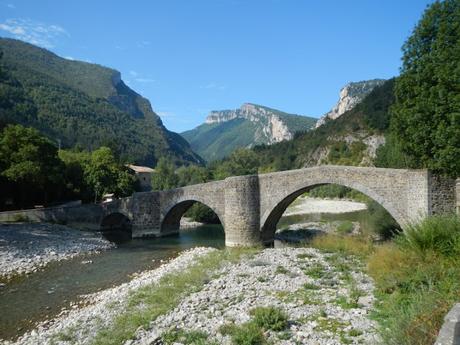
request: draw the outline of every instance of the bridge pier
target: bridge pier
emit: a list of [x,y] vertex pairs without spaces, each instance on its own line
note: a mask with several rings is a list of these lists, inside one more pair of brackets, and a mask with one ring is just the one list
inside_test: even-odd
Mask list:
[[224,218],[225,238],[226,246],[232,247],[239,246],[254,246],[262,244],[260,230],[260,194],[259,179],[258,175],[250,175],[246,176],[230,177],[225,180],[225,214]]

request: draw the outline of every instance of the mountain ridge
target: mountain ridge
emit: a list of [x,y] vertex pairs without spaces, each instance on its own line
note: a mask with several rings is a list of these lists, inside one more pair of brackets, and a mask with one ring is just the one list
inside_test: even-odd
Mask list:
[[297,131],[305,131],[311,129],[317,121],[314,118],[283,112],[279,110],[251,103],[245,103],[239,108],[231,110],[211,111],[203,124],[191,130],[180,133],[191,145],[192,149],[208,160],[213,160],[222,158],[229,154],[237,148],[246,147],[252,147],[256,145],[265,144],[269,145],[274,143],[292,139]]
[[5,123],[18,123],[36,128],[53,140],[62,142],[64,148],[77,146],[91,150],[103,145],[110,147],[124,159],[139,164],[154,165],[160,156],[168,156],[178,163],[203,164],[202,158],[192,151],[187,141],[177,134],[166,129],[160,118],[153,110],[149,101],[130,88],[123,82],[120,71],[96,64],[65,59],[45,49],[14,39],[0,38],[0,49],[3,53],[2,66],[19,84],[27,98],[35,106],[36,112],[22,117],[20,113],[10,114],[4,112],[0,113],[0,120]]

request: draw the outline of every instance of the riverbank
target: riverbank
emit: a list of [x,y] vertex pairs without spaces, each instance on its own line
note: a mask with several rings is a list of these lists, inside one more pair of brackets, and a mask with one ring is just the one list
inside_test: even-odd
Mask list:
[[351,200],[337,199],[325,199],[306,197],[299,197],[286,210],[283,216],[301,215],[305,214],[328,213],[346,213],[365,210],[367,209],[367,205],[364,203]]
[[[280,310],[287,315],[288,324],[281,331],[266,331],[264,337],[277,344],[341,344],[376,343],[375,323],[368,317],[374,303],[372,280],[363,273],[362,263],[355,258],[323,253],[313,248],[286,248],[281,249],[265,249],[252,256],[243,256],[239,262],[227,263],[208,275],[214,278],[205,281],[201,288],[181,297],[179,304],[163,313],[145,327],[136,327],[134,339],[126,341],[125,345],[159,344],[162,337],[174,338],[178,334],[199,333],[217,344],[232,344],[232,335],[225,333],[224,329],[244,324],[251,319],[250,311],[259,306],[272,307]],[[4,344],[26,345],[39,344],[91,344],[102,330],[120,326],[115,321],[121,313],[125,313],[133,295],[137,293],[139,305],[144,305],[140,291],[147,286],[152,290],[168,273],[181,272],[185,275],[192,271],[198,260],[215,251],[209,248],[196,248],[182,253],[176,258],[154,270],[143,272],[128,283],[87,296],[83,307],[67,311],[53,321],[43,323],[36,329],[24,335],[15,342],[5,342]],[[188,344],[186,340],[177,339],[178,343]],[[130,318],[129,312],[124,318]]]
[[99,234],[77,230],[63,225],[42,223],[15,223],[13,224],[0,224],[0,281],[5,281],[10,279],[15,276],[32,273],[44,267],[51,262],[69,259],[84,254],[93,254],[114,247],[114,244],[106,240]]

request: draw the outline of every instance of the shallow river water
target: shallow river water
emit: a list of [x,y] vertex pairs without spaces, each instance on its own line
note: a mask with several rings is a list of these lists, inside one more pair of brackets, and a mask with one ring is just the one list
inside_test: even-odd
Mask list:
[[[79,296],[111,287],[129,281],[132,274],[160,266],[162,261],[174,257],[181,251],[198,246],[208,246],[220,248],[224,246],[224,233],[221,225],[206,225],[182,231],[179,235],[155,239],[136,239],[119,245],[115,248],[88,257],[82,256],[69,260],[49,264],[45,269],[16,280],[0,288],[0,339],[10,339],[20,335],[33,327],[36,322],[50,318],[58,314],[63,307],[69,307],[70,303],[80,300]],[[81,263],[90,260],[92,263]]]
[[[115,248],[90,256],[82,256],[72,259],[49,264],[45,269],[16,280],[0,288],[0,339],[12,339],[32,329],[37,322],[53,318],[64,308],[69,307],[70,303],[81,301],[81,295],[92,293],[129,281],[131,276],[135,273],[155,268],[161,265],[161,261],[174,257],[181,251],[198,246],[207,246],[222,248],[225,244],[225,236],[221,225],[205,225],[181,231],[179,235],[155,239],[136,239],[119,245]],[[367,211],[358,211],[339,214],[318,214],[296,215],[283,217],[278,224],[278,228],[282,228],[292,224],[314,221],[333,221],[337,220],[362,221]]]

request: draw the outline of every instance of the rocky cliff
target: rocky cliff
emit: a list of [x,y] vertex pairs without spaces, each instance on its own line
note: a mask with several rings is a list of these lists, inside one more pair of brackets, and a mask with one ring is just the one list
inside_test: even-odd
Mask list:
[[309,117],[286,113],[278,110],[250,103],[245,103],[240,108],[232,110],[211,111],[203,124],[192,130],[181,134],[190,142],[192,149],[208,160],[212,160],[222,158],[230,153],[237,148],[244,147],[251,147],[260,144],[265,144],[269,145],[286,140],[292,139],[297,131],[306,131],[311,129],[317,120]]
[[316,124],[316,128],[322,125],[328,120],[332,120],[336,119],[346,112],[352,109],[364,99],[374,88],[383,84],[386,81],[382,79],[373,79],[373,80],[354,82],[349,83],[343,87],[340,91],[339,99],[337,103],[329,112],[325,114],[320,118]]

